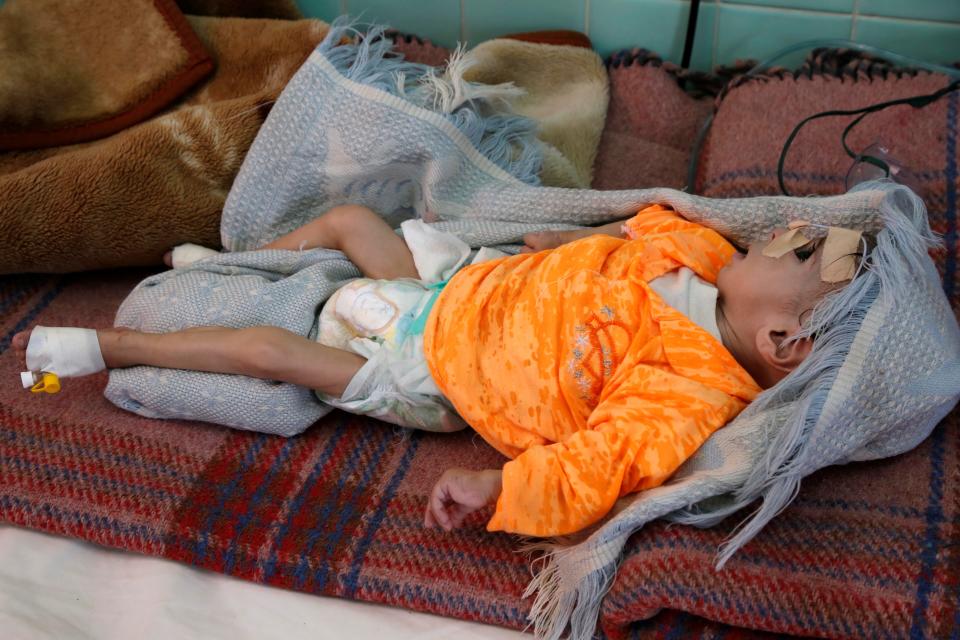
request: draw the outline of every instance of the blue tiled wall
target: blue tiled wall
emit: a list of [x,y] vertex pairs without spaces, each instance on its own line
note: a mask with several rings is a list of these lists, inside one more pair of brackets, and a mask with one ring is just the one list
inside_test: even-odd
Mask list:
[[[692,67],[705,69],[741,58],[764,58],[789,45],[814,38],[844,38],[873,45],[934,62],[945,63],[960,61],[960,0],[704,0],[700,9]],[[447,47],[461,40],[474,44],[505,33],[545,29],[572,29],[587,33],[602,56],[619,49],[640,46],[654,50],[668,59],[679,63],[690,6],[689,0],[404,0],[297,0],[305,14],[329,20],[340,13],[361,14],[365,20],[385,22],[400,30],[425,37]]]

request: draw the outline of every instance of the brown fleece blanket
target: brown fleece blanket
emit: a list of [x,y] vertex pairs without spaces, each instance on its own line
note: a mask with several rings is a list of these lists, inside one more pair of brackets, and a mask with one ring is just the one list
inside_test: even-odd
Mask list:
[[0,149],[23,149],[68,144],[102,137],[140,121],[160,110],[212,71],[213,62],[172,0],[131,0],[95,17],[83,3],[54,0],[10,0],[0,13],[0,144]]
[[[219,246],[219,215],[231,183],[268,110],[287,81],[328,30],[324,22],[184,16],[172,0],[8,0],[0,11],[0,150],[0,221],[0,274],[28,271],[63,272],[123,266],[159,264],[163,252],[176,243],[188,241]],[[188,3],[195,9],[230,14],[241,4],[251,15],[253,3],[195,2]],[[289,13],[290,2],[264,2],[266,16]],[[215,67],[205,83],[195,84]]]

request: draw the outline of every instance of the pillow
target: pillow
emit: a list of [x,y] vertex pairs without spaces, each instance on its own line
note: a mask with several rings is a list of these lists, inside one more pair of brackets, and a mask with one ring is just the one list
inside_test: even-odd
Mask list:
[[[686,185],[689,157],[696,134],[712,107],[712,99],[719,90],[715,77],[696,74],[686,74],[677,66],[664,62],[655,54],[645,49],[634,49],[616,53],[606,61],[609,84],[609,103],[593,170],[592,187],[596,189],[625,189],[661,186],[679,189]],[[414,36],[391,31],[396,48],[412,61],[435,65],[444,64],[451,51]],[[589,46],[589,41],[564,31],[561,43],[553,31],[505,36],[545,44],[570,44],[576,46]],[[694,83],[689,93],[679,86],[683,78]]]
[[[513,112],[537,121],[538,137],[542,144],[543,163],[540,173],[541,185],[587,189],[591,185],[593,169],[608,107],[608,78],[601,60],[591,49],[589,39],[581,33],[570,31],[545,31],[508,35],[480,43],[469,52],[470,64],[463,71],[463,79],[490,85],[512,83],[525,92],[511,101]],[[411,61],[437,65],[447,63],[447,51],[415,37],[391,31],[396,48]]]
[[[815,51],[800,71],[772,70],[756,76],[742,76],[730,82],[718,99],[713,122],[701,148],[696,170],[695,193],[711,197],[736,197],[779,194],[777,166],[782,146],[795,126],[806,117],[826,110],[859,108],[890,100],[932,93],[950,84],[946,75],[901,69],[863,55],[842,51]],[[927,206],[932,228],[940,234],[949,234],[956,226],[956,195],[960,187],[957,148],[958,91],[920,109],[901,104],[867,116],[848,134],[847,143],[858,154],[871,145],[881,145],[906,173],[900,179],[916,190]],[[841,147],[841,134],[854,116],[820,118],[807,123],[793,142],[784,165],[784,182],[792,195],[825,195],[846,192],[846,176],[854,162]],[[934,255],[952,305],[960,314],[960,280],[956,271],[957,247],[949,235],[947,250]]]
[[[683,189],[686,184],[689,159],[696,133],[712,108],[711,87],[705,86],[702,77],[689,77],[677,66],[665,62],[645,48],[615,53],[607,62],[610,81],[610,103],[598,153],[593,184],[594,189],[625,189],[655,187]],[[695,86],[687,86],[692,92],[681,87],[681,80],[695,81]]]

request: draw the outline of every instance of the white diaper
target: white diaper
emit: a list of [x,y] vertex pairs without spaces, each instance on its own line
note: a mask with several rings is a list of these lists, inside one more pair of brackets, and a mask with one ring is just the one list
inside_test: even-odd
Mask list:
[[363,278],[351,282],[335,292],[324,305],[320,313],[317,341],[326,345],[356,352],[366,357],[381,345],[396,349],[403,341],[408,328],[431,297],[433,291],[420,281],[410,279],[390,281]]
[[327,302],[320,313],[317,341],[326,345],[355,352],[368,359],[338,398],[318,393],[320,399],[331,405],[356,414],[368,415],[401,426],[443,432],[459,430],[467,426],[443,396],[430,374],[424,354],[422,333],[410,331],[418,317],[432,300],[436,291],[418,280],[402,280],[392,281],[359,279],[339,289]]
[[[459,430],[467,426],[440,391],[430,373],[424,356],[422,325],[439,292],[439,287],[463,265],[470,253],[469,247],[455,236],[436,230],[420,221],[407,221],[401,226],[422,280],[406,279],[392,281],[365,279],[353,281],[333,294],[319,313],[317,341],[326,345],[355,352],[368,359],[338,398],[317,393],[324,402],[352,413],[366,415],[406,427],[445,432]],[[505,255],[494,250],[481,249],[473,263]]]

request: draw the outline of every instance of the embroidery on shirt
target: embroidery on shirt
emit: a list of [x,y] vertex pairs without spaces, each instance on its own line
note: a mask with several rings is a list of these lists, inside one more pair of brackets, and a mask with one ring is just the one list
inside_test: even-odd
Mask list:
[[581,400],[589,401],[598,397],[608,379],[619,364],[622,356],[617,353],[614,332],[618,330],[629,336],[629,330],[625,325],[616,319],[616,314],[610,307],[605,305],[600,309],[599,313],[591,313],[585,322],[575,327],[574,347],[571,353],[572,357],[568,364],[572,376],[577,382]]

